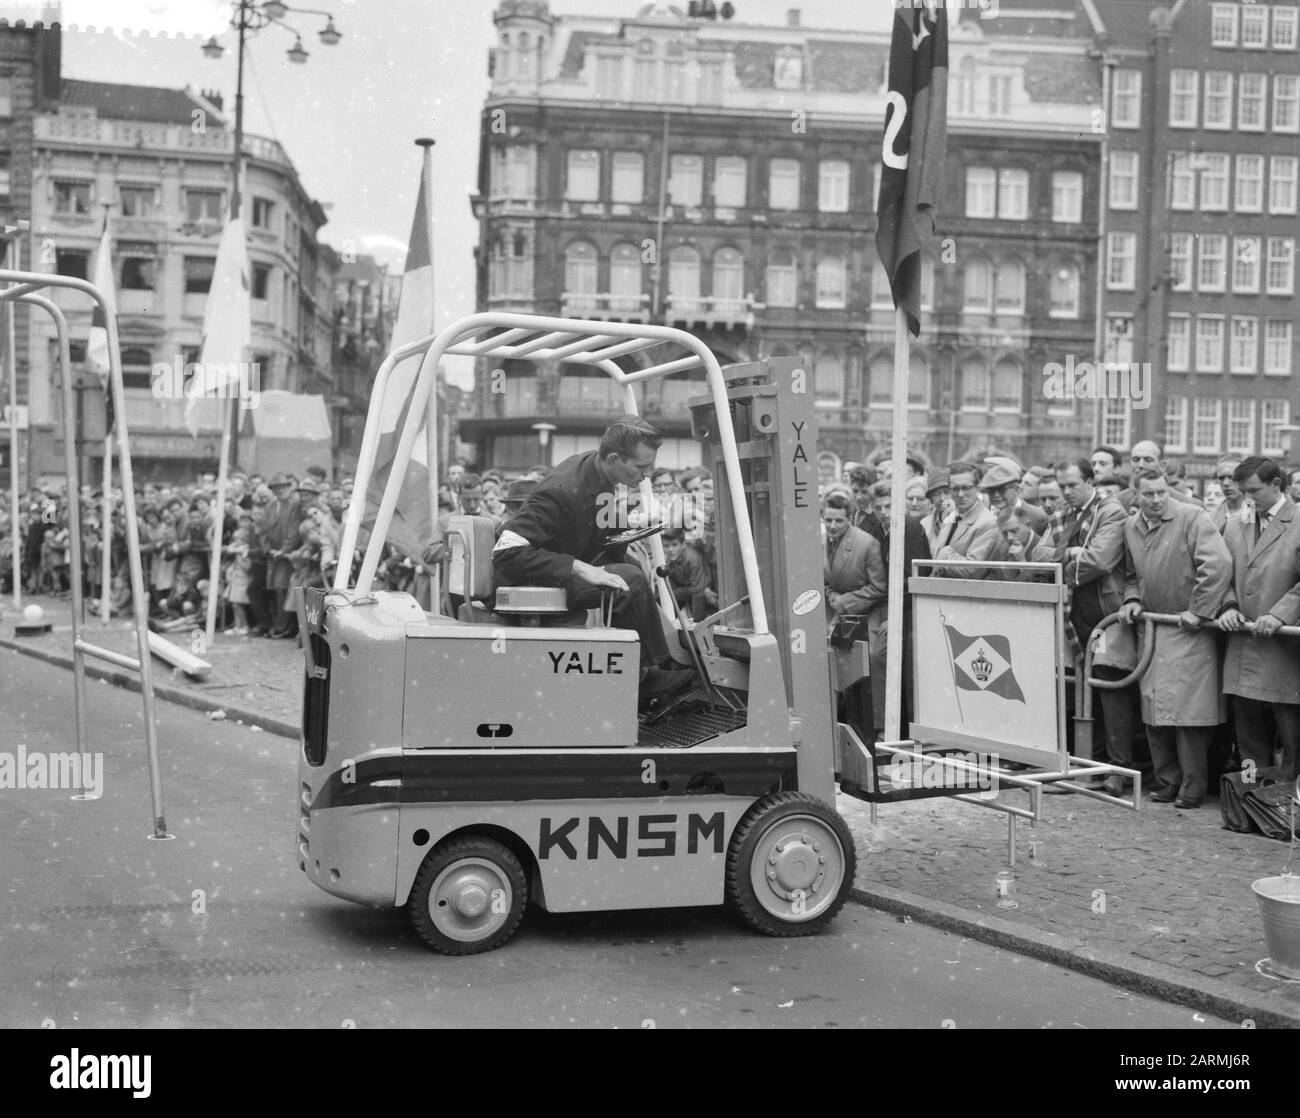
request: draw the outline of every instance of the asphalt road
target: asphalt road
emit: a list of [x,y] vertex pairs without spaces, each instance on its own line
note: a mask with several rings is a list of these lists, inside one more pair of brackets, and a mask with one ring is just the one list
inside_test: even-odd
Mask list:
[[[429,1027],[1170,1028],[1209,1029],[1231,1025],[1027,958],[851,905],[826,932],[808,939],[774,940],[751,934],[721,910],[693,909],[554,916],[533,909],[506,948],[477,958],[447,959],[429,952],[411,930],[404,913],[367,910],[327,896],[309,883],[294,860],[296,742],[163,703],[159,707],[166,817],[175,840],[153,843],[139,695],[91,682],[89,751],[104,753],[102,796],[82,803],[64,791],[0,788],[0,1027],[162,1027]],[[73,749],[71,673],[0,649],[0,756]]]

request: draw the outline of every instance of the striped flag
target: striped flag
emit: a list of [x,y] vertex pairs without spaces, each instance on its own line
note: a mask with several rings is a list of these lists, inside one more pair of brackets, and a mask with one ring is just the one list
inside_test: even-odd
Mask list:
[[[428,232],[429,187],[423,167],[394,328],[389,351],[433,334],[435,316],[432,255]],[[420,366],[420,359],[413,357],[397,366],[389,380],[380,425],[380,434],[375,464],[367,489],[363,526],[372,527],[388,481]],[[427,441],[422,427],[407,467],[388,534],[388,541],[405,555],[418,556],[433,536],[430,522]]]
[[[106,411],[106,431],[112,434],[115,424],[115,416],[109,375],[111,370],[106,314],[97,301],[93,306],[91,327],[87,344],[86,357],[88,368],[99,376],[105,393]],[[115,320],[117,315],[115,286],[111,251],[112,243],[107,212],[105,212],[103,233],[97,250],[94,283],[102,294]]]
[[890,280],[895,307],[903,312],[912,336],[920,333],[921,250],[934,231],[938,197],[943,181],[947,126],[948,27],[945,7],[936,0],[912,0],[895,4],[882,154],[883,166],[878,200],[877,251]]
[[228,401],[233,384],[242,389],[247,386],[246,350],[251,344],[251,300],[250,270],[244,224],[241,218],[232,218],[223,229],[205,310],[199,367],[194,383],[186,388],[185,425],[196,439],[201,425],[218,423],[224,413],[203,401],[204,397],[219,395]]

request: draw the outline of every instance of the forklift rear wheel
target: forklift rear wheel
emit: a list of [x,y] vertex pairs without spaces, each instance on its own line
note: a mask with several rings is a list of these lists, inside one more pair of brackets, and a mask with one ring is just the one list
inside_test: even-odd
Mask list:
[[521,921],[527,898],[527,880],[518,858],[503,844],[487,837],[470,835],[445,841],[430,851],[418,871],[407,906],[413,926],[429,946],[443,955],[469,955],[494,949],[506,943]]
[[728,902],[754,929],[775,936],[805,936],[827,924],[845,904],[855,875],[856,855],[851,833],[838,812],[821,800],[805,793],[787,792],[764,797],[752,806],[738,825],[727,855],[726,889]]

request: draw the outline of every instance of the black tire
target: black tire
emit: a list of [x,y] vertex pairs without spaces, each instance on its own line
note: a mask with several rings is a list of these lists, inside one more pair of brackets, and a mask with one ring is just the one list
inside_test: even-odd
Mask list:
[[846,903],[856,870],[856,853],[851,832],[841,816],[823,801],[806,793],[787,792],[766,796],[751,806],[734,832],[726,858],[726,901],[748,923],[763,934],[788,937],[809,935],[828,924]]
[[413,926],[430,947],[443,954],[461,956],[485,952],[502,946],[516,930],[527,902],[527,879],[519,860],[502,842],[482,836],[468,835],[444,841],[428,853],[419,869],[406,907]]

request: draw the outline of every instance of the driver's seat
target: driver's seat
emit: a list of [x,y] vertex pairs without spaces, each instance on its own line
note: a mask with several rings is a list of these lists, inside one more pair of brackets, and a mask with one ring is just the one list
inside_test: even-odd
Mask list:
[[447,539],[448,550],[446,583],[448,594],[464,599],[456,614],[463,623],[538,627],[581,627],[587,624],[590,611],[583,609],[570,610],[567,605],[567,594],[563,588],[541,587],[495,587],[492,553],[496,543],[496,524],[488,517],[453,514],[448,520]]

